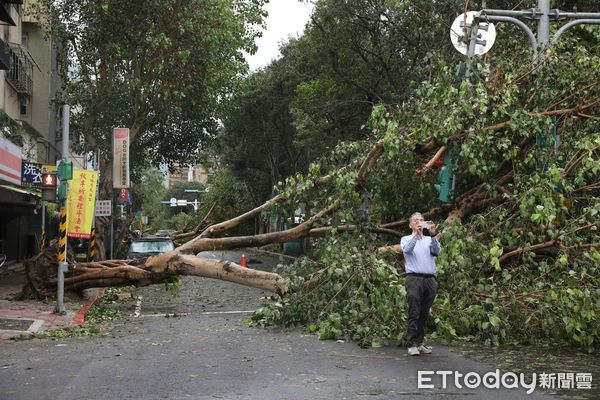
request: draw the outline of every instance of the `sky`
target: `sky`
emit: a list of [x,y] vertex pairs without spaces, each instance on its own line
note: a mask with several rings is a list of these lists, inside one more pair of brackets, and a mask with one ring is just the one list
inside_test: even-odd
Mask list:
[[253,55],[248,55],[246,58],[252,71],[269,64],[273,59],[277,59],[280,55],[278,48],[281,41],[285,41],[290,35],[296,37],[302,34],[305,25],[308,21],[313,8],[312,4],[295,0],[271,0],[265,7],[269,14],[266,20],[267,29],[263,32],[263,36],[257,39],[256,43],[258,47],[258,51]]

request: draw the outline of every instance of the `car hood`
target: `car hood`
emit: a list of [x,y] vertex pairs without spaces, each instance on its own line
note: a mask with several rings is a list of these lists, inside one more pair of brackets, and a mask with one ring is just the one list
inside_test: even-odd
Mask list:
[[153,252],[146,252],[140,253],[141,252],[132,253],[128,253],[126,258],[131,259],[144,258],[160,254],[162,254],[162,252],[155,251]]

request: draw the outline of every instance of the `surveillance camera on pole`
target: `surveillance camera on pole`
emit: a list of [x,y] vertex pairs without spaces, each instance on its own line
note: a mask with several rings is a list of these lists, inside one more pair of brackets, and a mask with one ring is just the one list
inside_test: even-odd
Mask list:
[[[473,22],[478,13],[474,11],[469,11],[458,16],[452,24],[450,32],[451,41],[456,50],[466,56],[469,52],[469,46],[472,36]],[[482,55],[489,51],[495,43],[496,33],[495,27],[493,23],[478,20],[476,29],[473,33],[475,37],[475,43],[472,55]]]

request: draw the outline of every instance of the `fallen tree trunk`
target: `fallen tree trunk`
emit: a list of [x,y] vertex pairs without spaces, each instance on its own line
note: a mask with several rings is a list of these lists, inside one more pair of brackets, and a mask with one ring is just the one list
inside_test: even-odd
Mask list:
[[[195,255],[203,251],[233,249],[243,247],[256,247],[272,243],[281,243],[306,236],[316,221],[334,210],[340,204],[338,200],[302,224],[289,230],[267,234],[251,236],[220,238],[203,238],[199,237],[172,251],[145,259],[133,260],[121,260],[78,264],[72,263],[69,267],[69,273],[65,278],[65,289],[80,291],[88,288],[131,285],[140,286],[167,282],[177,275],[192,275],[225,280],[270,291],[281,295],[287,286],[288,280],[275,273],[249,269],[229,261],[199,258]],[[51,272],[56,270],[56,262],[57,244],[28,262],[27,269],[30,273],[27,291],[23,290],[21,295],[33,294],[37,297],[53,297],[57,281]],[[39,275],[40,268],[47,274]]]
[[[69,270],[75,275],[65,278],[65,287],[74,290],[82,290],[87,288],[96,287],[127,285],[146,286],[152,284],[167,282],[173,277],[179,275],[190,275],[218,279],[232,282],[273,292],[281,295],[287,285],[288,280],[274,273],[246,268],[230,261],[200,258],[192,255],[184,255],[173,253],[148,258],[146,263],[139,266],[127,264],[111,267],[90,269],[86,264],[81,265],[86,271],[80,274],[76,274],[79,265]],[[158,265],[151,259],[161,257],[162,262]],[[57,282],[51,280],[51,285]]]
[[[281,294],[285,291],[288,280],[278,275],[268,272],[249,270],[229,261],[200,259],[195,255],[204,251],[227,250],[293,241],[308,236],[320,237],[328,234],[335,228],[330,226],[313,227],[319,219],[333,212],[340,203],[339,199],[294,228],[279,232],[237,237],[214,237],[235,227],[287,200],[283,194],[279,194],[258,207],[226,221],[211,225],[198,235],[200,229],[207,223],[210,210],[192,232],[176,234],[175,239],[181,239],[196,235],[193,239],[170,252],[140,260],[127,260],[71,265],[70,274],[65,280],[66,289],[81,290],[89,287],[131,285],[141,286],[170,281],[175,275],[194,275],[226,280]],[[514,172],[510,170],[502,173],[495,184],[504,196],[489,197],[482,183],[456,197],[456,205],[441,205],[423,213],[427,220],[444,214],[447,222],[464,217],[478,209],[502,202],[508,196],[502,187],[512,179]],[[385,140],[376,141],[364,157],[314,181],[315,188],[324,187],[341,174],[356,171],[355,187],[359,190],[363,188],[370,172],[375,169],[379,159],[385,154]],[[441,158],[446,147],[433,139],[413,150],[420,154],[436,153],[423,168],[428,169]],[[402,233],[396,229],[406,227],[409,221],[405,219],[365,228],[374,233],[401,237]],[[48,290],[57,284],[55,279],[39,279],[32,273],[30,278],[33,288],[30,292],[39,297],[47,296],[55,290]],[[399,245],[381,247],[378,251],[401,255]],[[336,227],[337,232],[355,231],[357,227],[353,223]],[[586,106],[562,111],[567,114],[583,110]],[[32,261],[49,263],[51,256]],[[583,159],[581,155],[570,164],[574,167]],[[292,187],[293,194],[298,187]],[[489,129],[501,129],[501,127],[493,127]]]
[[210,216],[217,203],[216,202],[212,204],[209,210],[204,217],[195,227],[192,231],[186,232],[177,232],[170,236],[175,241],[176,241],[200,234],[206,227]]
[[[113,260],[76,264],[70,258],[69,269],[64,279],[65,290],[80,291],[90,288],[103,287],[126,286],[130,285],[141,286],[170,282],[176,275],[190,275],[224,280],[272,292],[281,295],[288,284],[288,280],[275,273],[250,269],[229,261],[201,258],[194,255],[186,255],[175,252],[170,252],[146,259],[128,260]],[[23,299],[34,297],[39,298],[53,298],[56,294],[56,266],[57,243],[55,243],[37,256],[25,262],[25,269],[28,280],[19,297]]]

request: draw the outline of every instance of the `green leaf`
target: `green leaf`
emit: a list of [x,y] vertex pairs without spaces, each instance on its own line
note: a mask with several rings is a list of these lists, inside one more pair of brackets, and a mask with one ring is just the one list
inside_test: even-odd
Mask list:
[[493,314],[492,313],[489,317],[489,321],[493,327],[498,327],[500,323],[500,319],[497,315]]

